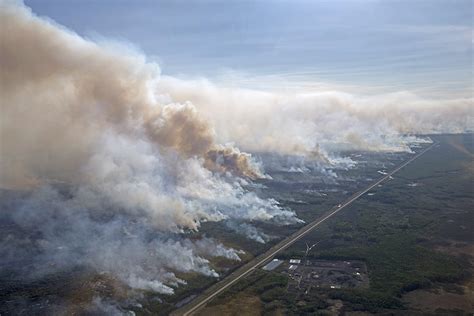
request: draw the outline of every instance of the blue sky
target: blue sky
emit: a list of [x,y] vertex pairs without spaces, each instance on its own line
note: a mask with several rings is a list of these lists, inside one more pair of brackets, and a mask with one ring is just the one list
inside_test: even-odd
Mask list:
[[323,82],[327,84],[371,87],[378,91],[392,91],[409,90],[421,94],[450,97],[472,96],[473,74],[473,2],[448,0],[350,1],[105,1],[24,0],[36,14],[48,17],[82,35],[91,38],[105,37],[133,43],[151,59],[159,61],[163,74],[187,78],[206,77],[216,81],[234,81],[238,84],[277,80],[299,83]]

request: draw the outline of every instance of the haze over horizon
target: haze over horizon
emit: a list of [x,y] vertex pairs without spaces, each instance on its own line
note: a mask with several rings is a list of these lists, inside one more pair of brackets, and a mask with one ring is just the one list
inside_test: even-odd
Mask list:
[[195,1],[186,3],[170,1],[135,1],[133,7],[122,1],[82,1],[26,0],[26,4],[38,15],[48,17],[85,37],[100,41],[116,41],[130,45],[144,53],[149,61],[157,61],[164,75],[176,76],[185,79],[206,78],[220,84],[257,89],[340,90],[361,94],[387,93],[409,91],[425,97],[447,98],[472,97],[473,47],[472,2],[468,0],[440,1],[279,1]]

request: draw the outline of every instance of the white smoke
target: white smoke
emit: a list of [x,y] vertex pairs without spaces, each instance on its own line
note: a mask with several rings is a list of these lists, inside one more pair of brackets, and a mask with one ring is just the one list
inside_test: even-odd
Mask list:
[[204,79],[191,81],[162,76],[158,86],[159,91],[177,101],[190,100],[196,107],[215,127],[218,140],[222,142],[232,141],[242,149],[255,152],[277,152],[283,154],[300,154],[322,160],[329,159],[333,153],[342,150],[410,151],[409,144],[421,140],[413,135],[448,132],[457,133],[474,129],[473,98],[445,100],[433,99],[424,99],[409,92],[403,92],[372,96],[357,96],[337,91],[292,93],[275,91],[258,91],[243,89],[221,87]]
[[227,221],[226,226],[235,232],[244,236],[245,236],[250,239],[263,244],[270,240],[270,236],[260,231],[255,227],[247,223],[241,223],[234,221]]
[[36,17],[25,7],[7,2],[2,4],[0,13],[2,35],[1,56],[1,110],[2,114],[1,131],[2,153],[0,180],[2,186],[19,187],[41,183],[46,178],[62,181],[75,182],[80,181],[82,174],[78,172],[96,152],[104,132],[122,134],[148,142],[163,151],[176,152],[183,159],[197,157],[202,157],[209,170],[229,171],[237,175],[257,177],[260,173],[250,161],[250,157],[235,150],[230,150],[215,142],[215,133],[211,125],[200,116],[193,104],[186,102],[165,101],[156,88],[159,75],[159,65],[146,62],[146,58],[139,53],[128,54],[85,40],[61,27]]
[[208,259],[218,256],[238,261],[240,252],[209,239],[189,240],[184,233],[197,231],[202,222],[235,219],[242,221],[273,221],[279,223],[299,223],[294,212],[281,208],[276,201],[261,198],[244,188],[245,180],[239,177],[252,179],[263,175],[250,156],[229,145],[217,144],[212,126],[198,112],[192,103],[166,100],[157,90],[159,68],[137,53],[125,53],[88,41],[52,22],[36,17],[25,6],[12,2],[2,2],[0,14],[1,44],[1,142],[0,187],[27,190],[17,198],[2,200],[2,206],[10,211],[1,213],[1,220],[14,223],[22,235],[10,235],[1,242],[1,265],[26,278],[34,278],[80,266],[113,276],[133,289],[150,290],[168,294],[185,281],[176,276],[176,272],[194,272],[213,277],[218,275]]

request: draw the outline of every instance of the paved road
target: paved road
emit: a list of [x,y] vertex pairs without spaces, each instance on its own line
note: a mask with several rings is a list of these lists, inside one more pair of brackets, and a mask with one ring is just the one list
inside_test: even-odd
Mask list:
[[332,208],[328,213],[303,227],[299,230],[265,252],[252,260],[232,273],[221,281],[213,285],[197,298],[192,301],[187,305],[173,312],[172,315],[181,315],[186,316],[191,315],[203,307],[215,297],[223,292],[238,281],[251,273],[251,272],[271,259],[279,252],[285,249],[304,236],[325,221],[333,216],[372,189],[415,160],[432,148],[437,143],[434,143],[406,161],[363,190],[356,193],[350,197],[344,202]]

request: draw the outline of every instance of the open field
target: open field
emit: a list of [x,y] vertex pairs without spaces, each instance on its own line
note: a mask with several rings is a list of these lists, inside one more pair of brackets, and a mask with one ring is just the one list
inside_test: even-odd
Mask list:
[[314,290],[327,289],[338,289],[345,288],[349,289],[358,288],[366,288],[370,285],[367,273],[367,268],[364,262],[360,261],[311,260],[306,260],[300,264],[290,265],[284,273],[288,274],[289,279],[288,292],[307,294]]

